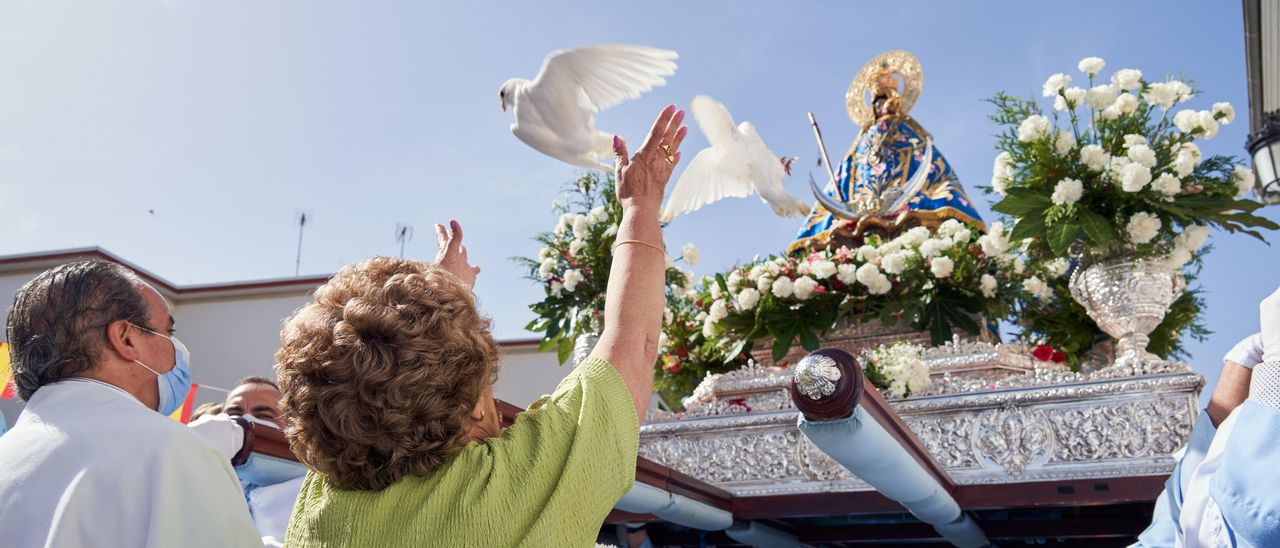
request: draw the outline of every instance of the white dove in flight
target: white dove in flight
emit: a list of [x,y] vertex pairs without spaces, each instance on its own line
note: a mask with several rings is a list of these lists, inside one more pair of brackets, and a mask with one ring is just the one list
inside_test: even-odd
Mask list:
[[711,146],[699,151],[679,178],[661,215],[664,222],[727,197],[745,197],[757,192],[776,214],[786,217],[808,215],[810,206],[786,191],[782,185],[782,180],[789,170],[790,159],[777,157],[766,146],[752,123],[746,122],[736,125],[728,109],[721,103],[707,96],[697,96],[691,101],[690,110]]
[[512,133],[535,150],[576,166],[612,171],[613,134],[595,128],[595,113],[626,100],[638,98],[641,94],[666,83],[665,77],[675,74],[677,54],[673,51],[633,45],[598,45],[553,52],[547,56],[537,76],[532,81],[516,78],[506,81],[499,90],[503,111],[513,107],[517,122],[511,125]]

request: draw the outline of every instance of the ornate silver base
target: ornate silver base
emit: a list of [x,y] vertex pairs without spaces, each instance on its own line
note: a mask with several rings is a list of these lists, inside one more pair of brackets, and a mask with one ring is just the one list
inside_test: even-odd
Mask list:
[[[1203,378],[1178,362],[1157,362],[1160,374],[1133,376],[1128,372],[1107,370],[1082,375],[1046,364],[1030,363],[1027,371],[1015,375],[1001,367],[987,369],[992,378],[956,376],[935,384],[932,393],[889,402],[958,485],[995,484],[1168,474],[1175,462],[1170,455],[1185,443],[1196,417]],[[654,413],[641,429],[640,455],[743,496],[866,491],[872,488],[813,446],[796,428],[797,414],[787,391],[791,370],[771,367],[754,367],[711,378],[697,389],[704,399],[681,416]],[[1004,345],[979,344],[967,358],[961,347],[931,349],[925,359],[945,379],[961,369],[1000,361]]]

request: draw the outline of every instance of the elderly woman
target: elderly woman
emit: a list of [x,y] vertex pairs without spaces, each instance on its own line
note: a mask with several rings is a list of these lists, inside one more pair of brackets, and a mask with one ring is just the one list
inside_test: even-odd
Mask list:
[[605,306],[605,329],[591,357],[566,376],[552,395],[532,404],[509,428],[501,429],[493,398],[499,354],[471,291],[477,270],[467,264],[458,224],[441,233],[442,249],[436,264],[378,257],[343,269],[316,291],[314,302],[298,311],[285,325],[277,361],[290,442],[298,457],[311,469],[300,492],[287,533],[286,546],[591,546],[606,514],[633,482],[640,420],[652,394],[652,371],[663,310],[664,255],[658,211],[684,135],[683,114],[670,105],[659,115],[644,145],[629,159],[625,144],[615,136],[617,192],[623,208]]

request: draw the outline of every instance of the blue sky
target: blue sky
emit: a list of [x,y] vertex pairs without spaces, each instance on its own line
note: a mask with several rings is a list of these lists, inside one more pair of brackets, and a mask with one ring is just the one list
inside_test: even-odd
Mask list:
[[[180,285],[290,276],[294,270],[297,210],[311,211],[302,259],[303,274],[321,274],[374,254],[396,254],[393,227],[402,221],[418,228],[406,255],[425,260],[433,256],[432,222],[462,221],[473,260],[484,269],[476,288],[500,338],[523,338],[528,305],[541,293],[507,257],[537,253],[529,236],[554,224],[551,203],[576,170],[522,146],[509,132],[510,114],[501,113],[496,89],[509,77],[533,77],[548,51],[598,43],[634,43],[676,49],[681,68],[666,87],[600,114],[600,128],[638,141],[658,108],[706,93],[724,102],[739,120],[752,120],[774,151],[812,162],[815,153],[804,112],[815,111],[833,152],[845,150],[855,131],[844,112],[843,95],[853,74],[869,58],[890,48],[914,51],[926,70],[923,95],[913,114],[931,133],[989,220],[989,203],[973,186],[989,181],[995,130],[983,99],[1000,90],[1038,96],[1041,83],[1053,72],[1073,72],[1079,58],[1094,55],[1107,59],[1107,70],[1138,67],[1150,77],[1181,73],[1204,91],[1193,107],[1229,100],[1242,117],[1203,147],[1207,153],[1243,155],[1247,104],[1240,5],[1229,2],[920,3],[916,2],[427,2],[195,1],[73,3],[44,0],[0,3],[0,201],[0,255],[97,244]],[[1191,345],[1196,367],[1215,379],[1220,357],[1240,337],[1257,329],[1257,303],[1280,283],[1275,267],[1280,250],[1245,237],[1216,234],[1202,282],[1207,288],[1210,340]],[[703,249],[699,273],[714,272],[753,255],[780,252],[794,235],[797,221],[773,217],[757,200],[725,201],[678,220],[666,232],[669,246],[691,241]],[[799,196],[804,194],[803,167],[786,185]],[[695,130],[684,148],[690,152],[706,144]],[[1280,221],[1280,206],[1264,212]]]

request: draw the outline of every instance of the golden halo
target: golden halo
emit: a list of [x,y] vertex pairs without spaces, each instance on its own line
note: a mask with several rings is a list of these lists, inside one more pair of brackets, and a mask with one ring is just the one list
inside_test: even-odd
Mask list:
[[905,116],[919,99],[923,82],[923,71],[918,59],[912,54],[903,50],[894,50],[880,54],[865,64],[854,77],[846,94],[846,105],[851,120],[860,127],[865,127],[873,122],[875,118],[869,93],[875,90],[877,76],[885,73],[896,74],[903,83],[900,100],[899,113]]

